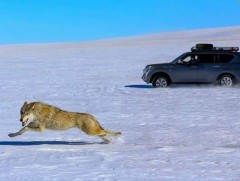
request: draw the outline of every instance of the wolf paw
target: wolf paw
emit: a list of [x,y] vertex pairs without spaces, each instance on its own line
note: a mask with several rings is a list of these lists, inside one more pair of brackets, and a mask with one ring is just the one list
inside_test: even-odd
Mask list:
[[13,133],[8,134],[9,137],[14,137],[18,135],[14,133]]

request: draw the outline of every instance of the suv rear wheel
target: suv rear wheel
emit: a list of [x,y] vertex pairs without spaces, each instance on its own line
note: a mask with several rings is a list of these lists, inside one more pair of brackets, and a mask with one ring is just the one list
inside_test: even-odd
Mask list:
[[165,76],[163,76],[159,75],[155,77],[152,82],[152,86],[155,88],[161,88],[168,87],[170,84],[169,79]]
[[233,76],[232,76],[229,74],[224,74],[226,75],[222,75],[219,80],[219,84],[222,86],[226,87],[230,87],[234,86],[234,82],[235,84],[234,80]]

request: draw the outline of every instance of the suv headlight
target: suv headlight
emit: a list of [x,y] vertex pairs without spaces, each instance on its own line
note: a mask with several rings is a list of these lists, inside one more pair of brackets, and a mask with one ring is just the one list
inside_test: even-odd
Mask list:
[[143,72],[144,74],[148,72],[148,71],[152,69],[152,66],[146,66],[143,70]]

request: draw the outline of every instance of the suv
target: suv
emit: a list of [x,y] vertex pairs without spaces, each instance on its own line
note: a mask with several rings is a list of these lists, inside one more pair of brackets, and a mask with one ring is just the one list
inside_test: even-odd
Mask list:
[[152,83],[152,87],[166,87],[173,83],[215,83],[222,86],[231,87],[235,84],[240,80],[240,53],[238,52],[239,48],[237,47],[215,47],[211,44],[196,44],[196,46],[192,47],[190,52],[185,53],[178,57],[170,63],[154,64],[148,65],[144,68],[143,73],[142,79],[147,83]]

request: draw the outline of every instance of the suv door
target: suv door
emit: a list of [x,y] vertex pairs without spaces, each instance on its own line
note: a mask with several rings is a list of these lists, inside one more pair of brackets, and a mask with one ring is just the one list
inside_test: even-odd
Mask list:
[[223,72],[233,73],[234,74],[239,74],[236,72],[239,72],[239,64],[233,63],[231,63],[232,61],[235,57],[234,55],[230,54],[224,54],[222,53],[218,55],[219,60],[221,64]]
[[172,69],[172,74],[171,78],[173,82],[196,82],[198,78],[197,68],[196,64],[193,63],[194,60],[196,55],[194,54],[186,54],[185,56],[181,57],[173,64]]
[[210,53],[202,53],[198,55],[198,82],[215,82],[218,76],[221,72],[222,71],[222,67],[219,61],[219,59],[218,54]]

